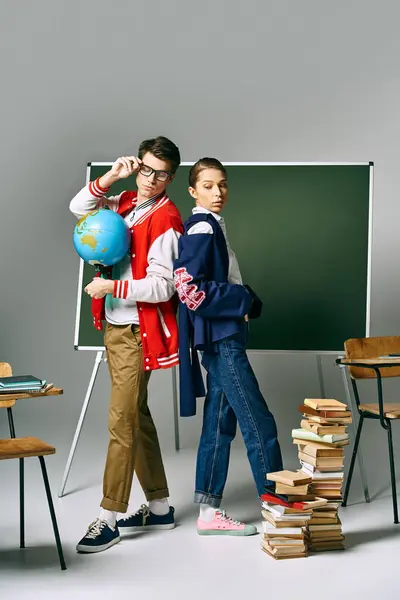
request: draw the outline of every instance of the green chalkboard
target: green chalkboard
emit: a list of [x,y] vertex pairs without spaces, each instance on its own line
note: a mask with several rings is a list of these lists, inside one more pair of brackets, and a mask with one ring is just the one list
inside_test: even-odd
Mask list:
[[[230,243],[238,258],[244,282],[250,284],[264,302],[262,318],[250,324],[249,349],[290,351],[341,352],[346,338],[368,336],[369,323],[369,243],[372,164],[298,164],[228,163],[229,201],[224,213]],[[91,280],[94,270],[81,262],[78,293],[75,344],[79,349],[103,348],[103,337],[92,326],[89,298],[82,291],[87,282]],[[193,202],[187,191],[189,164],[184,164],[179,169],[175,179],[168,189],[168,194],[178,207],[184,220],[191,214]],[[107,171],[112,163],[93,163],[88,165],[88,177],[93,180]],[[134,178],[118,182],[110,192],[118,193],[124,189],[135,189]]]

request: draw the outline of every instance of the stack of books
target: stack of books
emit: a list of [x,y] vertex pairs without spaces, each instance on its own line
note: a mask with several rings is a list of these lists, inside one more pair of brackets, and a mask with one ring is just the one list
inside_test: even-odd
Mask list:
[[328,502],[325,506],[313,511],[312,517],[309,521],[305,532],[306,540],[309,550],[313,551],[344,550],[343,542],[344,538],[342,531],[342,525],[338,515],[339,502]]
[[349,444],[349,437],[346,431],[347,426],[351,421],[351,413],[347,409],[347,405],[333,399],[305,399],[299,410],[303,415],[300,428],[292,430],[293,443],[298,445],[301,468],[300,472],[312,478],[309,489],[310,493],[327,500],[327,504],[314,511],[312,517],[307,524],[306,533],[306,539],[309,549],[318,551],[344,549],[343,543],[344,539],[341,522],[338,516],[338,509],[342,500],[342,493],[344,461],[344,452],[343,447]]
[[[263,536],[261,542],[261,549],[276,560],[307,557],[306,527],[312,517],[314,508],[323,507],[327,504],[327,500],[316,499],[308,493],[308,487],[312,481],[312,477],[301,472],[284,471],[269,473],[266,479],[276,482],[274,494],[267,493],[262,495]],[[288,497],[287,501],[279,497],[280,493]]]
[[46,391],[52,387],[52,384],[47,384],[46,380],[42,380],[31,375],[25,375],[21,376],[0,377],[0,394],[12,394],[21,393],[32,394]]

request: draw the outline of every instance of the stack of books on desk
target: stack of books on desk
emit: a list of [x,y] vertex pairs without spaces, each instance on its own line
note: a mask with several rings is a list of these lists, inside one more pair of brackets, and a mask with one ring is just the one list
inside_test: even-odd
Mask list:
[[330,399],[305,399],[299,410],[303,415],[300,428],[292,430],[293,443],[298,445],[302,473],[312,478],[309,492],[327,500],[327,504],[314,512],[306,527],[306,539],[311,550],[329,550],[344,549],[343,543],[344,539],[341,522],[338,516],[338,511],[342,498],[344,455],[343,447],[349,444],[349,437],[346,431],[347,424],[351,423],[351,413],[347,409],[347,405],[336,400]]
[[[300,500],[309,496],[308,487],[313,478],[300,472],[284,471],[269,473],[266,479],[276,482],[274,494],[267,493],[262,496],[263,536],[261,542],[261,547],[263,551],[277,560],[295,558],[302,558],[307,556],[305,528],[312,517],[312,505],[324,506],[327,501],[317,502],[305,502]],[[288,501],[284,500],[275,494],[283,494],[288,497]]]
[[31,375],[25,375],[21,376],[0,377],[0,394],[9,394],[24,393],[28,394],[39,393],[46,390],[50,384],[47,384],[46,380],[42,380]]

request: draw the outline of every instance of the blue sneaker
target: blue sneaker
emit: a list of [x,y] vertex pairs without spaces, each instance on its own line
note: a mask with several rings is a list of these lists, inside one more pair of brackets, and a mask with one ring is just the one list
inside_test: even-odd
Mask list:
[[97,518],[94,522],[89,525],[87,532],[83,538],[81,539],[76,548],[78,552],[85,553],[95,553],[103,551],[109,548],[120,541],[120,536],[117,525],[114,529],[107,521]]
[[148,506],[143,504],[139,510],[135,513],[117,521],[117,528],[123,533],[132,533],[140,531],[153,530],[166,530],[175,528],[174,513],[174,509],[172,506],[166,515],[156,515],[149,510]]

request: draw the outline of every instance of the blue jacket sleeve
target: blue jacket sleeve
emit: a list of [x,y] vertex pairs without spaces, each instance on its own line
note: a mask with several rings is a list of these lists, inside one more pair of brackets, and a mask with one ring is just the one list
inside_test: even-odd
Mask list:
[[209,280],[209,271],[207,267],[213,259],[212,252],[213,235],[208,234],[183,235],[179,241],[179,257],[174,264],[174,282],[181,302],[185,304],[189,309],[203,318],[242,318],[249,312],[252,302],[252,297],[244,286],[225,282],[221,283]]

